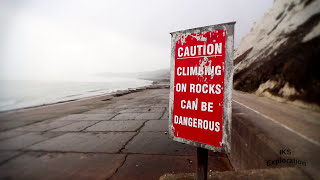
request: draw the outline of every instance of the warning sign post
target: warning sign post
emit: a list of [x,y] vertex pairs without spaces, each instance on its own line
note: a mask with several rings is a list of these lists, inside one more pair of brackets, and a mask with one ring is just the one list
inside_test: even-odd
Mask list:
[[198,172],[203,171],[207,168],[206,164],[207,160],[203,159],[203,155],[201,155],[202,159],[199,159],[199,152],[208,153],[207,149],[217,152],[230,153],[231,129],[231,104],[233,61],[233,52],[234,26],[235,22],[228,23],[196,28],[171,33],[172,37],[171,44],[171,68],[170,91],[169,118],[169,134],[172,139],[176,141],[196,146],[198,147],[198,160],[201,164],[198,163]]

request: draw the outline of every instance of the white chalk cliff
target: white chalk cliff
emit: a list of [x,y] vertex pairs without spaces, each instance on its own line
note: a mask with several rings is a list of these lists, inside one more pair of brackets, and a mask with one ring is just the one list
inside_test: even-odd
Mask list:
[[254,24],[250,32],[244,37],[235,53],[234,64],[234,87],[235,89],[267,96],[293,102],[300,102],[320,105],[320,0],[275,0],[272,8],[268,10],[260,20]]

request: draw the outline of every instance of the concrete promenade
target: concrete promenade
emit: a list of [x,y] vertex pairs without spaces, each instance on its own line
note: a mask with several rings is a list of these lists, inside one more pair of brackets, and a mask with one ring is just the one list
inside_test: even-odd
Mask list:
[[[196,147],[174,142],[168,138],[168,107],[169,89],[145,89],[137,92],[103,96],[77,101],[4,113],[0,113],[0,179],[130,179],[157,179],[165,173],[193,173],[196,169]],[[233,170],[227,156],[223,154],[209,152],[209,171],[220,171]]]

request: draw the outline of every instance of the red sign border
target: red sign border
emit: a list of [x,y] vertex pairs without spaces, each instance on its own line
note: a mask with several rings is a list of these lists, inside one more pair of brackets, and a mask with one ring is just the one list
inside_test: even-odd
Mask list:
[[[218,152],[230,153],[231,149],[231,136],[232,114],[232,100],[231,98],[232,94],[233,72],[233,60],[234,38],[234,29],[235,21],[227,23],[196,28],[180,31],[170,33],[172,37],[171,39],[171,43],[170,78],[170,88],[169,111],[169,137],[175,141],[191,145],[208,149]],[[182,37],[190,34],[201,33],[205,33],[205,32],[218,30],[222,29],[226,30],[226,35],[225,66],[224,89],[224,95],[223,118],[223,123],[222,127],[223,131],[222,140],[222,147],[216,147],[211,145],[198,142],[174,136],[172,131],[173,123],[173,103],[174,99],[175,65],[175,58],[176,42]]]

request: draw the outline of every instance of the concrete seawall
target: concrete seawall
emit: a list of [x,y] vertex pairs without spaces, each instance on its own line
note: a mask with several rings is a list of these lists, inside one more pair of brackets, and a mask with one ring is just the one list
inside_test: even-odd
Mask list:
[[288,104],[276,102],[272,100],[250,94],[234,91],[233,96],[233,110],[232,133],[232,150],[229,158],[235,170],[262,169],[271,168],[294,167],[300,169],[313,179],[318,179],[320,175],[319,171],[320,157],[318,154],[320,151],[319,138],[319,123],[320,113],[309,109],[304,109]]
[[252,124],[239,116],[237,113],[233,113],[232,136],[232,150],[229,157],[235,170],[260,169],[268,168],[267,164],[267,160],[270,159],[270,160],[279,158],[280,156],[278,150],[280,146],[277,142],[267,137],[261,130],[257,128]]
[[[196,171],[196,147],[172,141],[168,136],[168,112],[169,88],[153,87],[155,89],[141,89],[135,92],[122,92],[112,95],[108,95],[84,100],[4,113],[0,113],[0,124],[3,128],[0,132],[0,179],[110,179],[114,180],[131,179],[157,179],[165,173],[191,173]],[[232,167],[227,156],[225,154],[209,152],[209,171],[231,171]]]
[[[193,179],[196,168],[196,147],[175,142],[168,138],[168,110],[169,88],[154,87],[150,89],[143,89],[92,98],[78,101],[16,111],[0,113],[0,178],[28,179],[157,179],[161,176],[171,179]],[[222,179],[236,179],[236,177],[249,177],[253,179],[271,178],[280,176],[284,179],[292,179],[298,176],[302,179],[317,179],[319,163],[319,147],[277,124],[264,117],[280,118],[281,123],[285,124],[318,141],[318,128],[317,121],[319,113],[288,107],[282,109],[284,105],[250,95],[233,92],[232,152],[228,156],[221,153],[209,152],[209,173],[214,177]],[[268,161],[273,161],[281,158],[293,158],[307,163],[305,167],[298,164],[282,163],[267,165]],[[240,105],[239,102],[255,108],[269,116],[262,116]],[[289,117],[291,113],[298,121],[291,119],[287,121],[284,117]],[[289,150],[293,151],[290,153],[280,154],[281,150]],[[303,121],[303,126],[299,124],[304,117],[307,121]],[[162,176],[168,173],[172,175]],[[304,116],[299,118],[299,114]],[[224,173],[220,171],[229,171]]]

